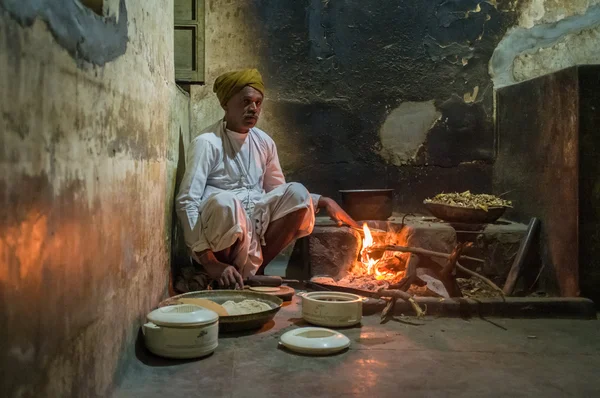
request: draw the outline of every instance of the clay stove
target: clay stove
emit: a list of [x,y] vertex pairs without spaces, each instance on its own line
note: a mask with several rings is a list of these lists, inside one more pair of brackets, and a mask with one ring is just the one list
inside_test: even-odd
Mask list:
[[[338,229],[328,243],[335,246],[346,254],[342,260],[338,254],[337,259],[343,264],[337,269],[322,269],[312,274],[312,280],[335,290],[336,287],[349,288],[372,292],[384,290],[400,290],[414,296],[455,297],[492,297],[500,295],[498,287],[487,278],[483,277],[464,266],[461,262],[475,268],[483,268],[484,260],[461,254],[470,245],[465,242],[457,242],[456,231],[448,224],[440,224],[431,219],[426,225],[421,223],[416,228],[414,222],[409,225],[392,221],[369,221],[363,225],[363,233],[345,231],[345,242]],[[314,252],[325,246],[318,232],[309,245]],[[352,240],[357,241],[356,245],[352,246]]]

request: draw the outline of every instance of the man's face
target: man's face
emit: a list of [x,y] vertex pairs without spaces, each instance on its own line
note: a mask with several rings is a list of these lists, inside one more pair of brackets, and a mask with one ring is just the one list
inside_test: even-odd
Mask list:
[[246,133],[250,129],[256,125],[261,111],[263,96],[261,92],[249,86],[246,86],[233,96],[227,103],[224,108],[226,112],[225,119],[227,123],[227,128],[237,132]]

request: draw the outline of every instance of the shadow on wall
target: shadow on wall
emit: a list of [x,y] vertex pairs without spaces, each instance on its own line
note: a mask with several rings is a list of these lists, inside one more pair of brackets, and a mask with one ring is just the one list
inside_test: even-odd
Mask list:
[[[182,268],[192,266],[192,262],[190,256],[189,256],[182,229],[174,206],[173,205],[172,214],[172,237],[171,272],[170,293],[174,295],[173,284],[176,279],[180,274]],[[175,200],[179,191],[179,187],[185,173],[186,167],[186,155],[183,135],[180,128],[179,141],[179,152],[173,203],[176,204]]]

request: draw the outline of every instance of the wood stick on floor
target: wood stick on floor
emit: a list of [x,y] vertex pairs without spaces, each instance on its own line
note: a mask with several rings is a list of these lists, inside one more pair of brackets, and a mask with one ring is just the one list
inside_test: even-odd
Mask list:
[[389,316],[393,316],[393,312],[397,299],[395,298],[387,298],[387,303],[381,315],[381,323],[383,323],[387,321]]
[[396,299],[402,299],[408,301],[411,305],[415,311],[417,316],[421,317],[425,315],[425,311],[423,311],[419,305],[410,294],[400,290],[395,290],[383,289],[376,292],[382,297],[390,297]]

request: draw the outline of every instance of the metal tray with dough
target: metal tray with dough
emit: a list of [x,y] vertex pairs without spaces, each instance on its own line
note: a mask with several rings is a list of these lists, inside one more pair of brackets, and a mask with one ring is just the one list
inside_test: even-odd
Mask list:
[[265,324],[274,318],[275,314],[279,311],[283,302],[280,298],[269,294],[246,290],[208,290],[202,291],[190,292],[168,298],[159,304],[159,307],[176,304],[178,299],[183,298],[203,298],[222,304],[230,300],[236,302],[240,302],[244,300],[257,300],[268,304],[272,309],[250,314],[231,316],[221,316],[219,319],[219,332],[231,332],[255,329],[261,328]]

